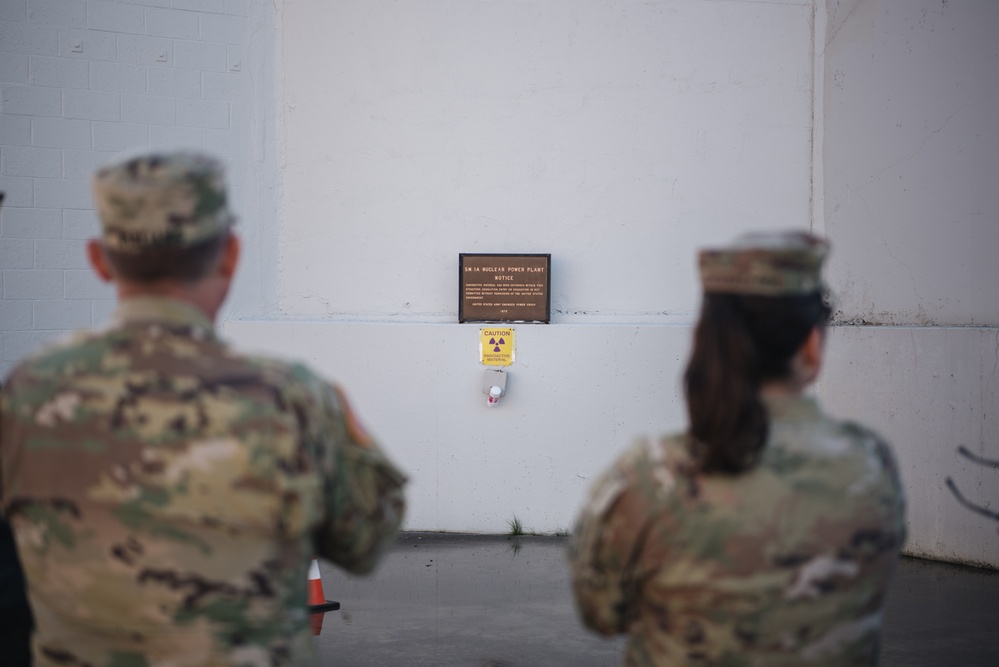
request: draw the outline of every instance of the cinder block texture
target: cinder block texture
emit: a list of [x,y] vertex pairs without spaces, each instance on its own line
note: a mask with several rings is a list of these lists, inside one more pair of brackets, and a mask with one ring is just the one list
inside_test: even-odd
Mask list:
[[245,41],[246,19],[239,16],[204,14],[200,16],[201,24],[201,40],[208,42],[220,42],[228,44],[240,44]]
[[191,12],[162,9],[146,9],[146,34],[153,36],[196,40],[200,37],[199,14]]
[[203,127],[208,128],[225,129],[229,127],[229,102],[194,100],[177,100],[177,124],[181,126]]
[[141,34],[145,33],[145,10],[142,6],[112,2],[102,2],[95,0],[90,0],[88,7],[88,25],[90,29],[124,33]]
[[197,99],[201,97],[201,73],[193,70],[180,70],[171,68],[155,67],[148,67],[148,92],[153,95],[157,95],[181,98]]
[[70,239],[84,240],[97,237],[99,233],[99,225],[96,213],[92,210],[67,210],[63,212],[63,238]]
[[93,146],[95,150],[110,151],[121,151],[148,146],[149,130],[148,125],[140,124],[95,122],[93,127],[94,133],[94,142]]
[[203,98],[209,100],[234,100],[244,98],[247,94],[247,80],[238,73],[222,73],[206,72],[202,75],[203,87]]
[[93,204],[89,180],[77,179],[36,179],[34,183],[34,205],[43,208],[76,209],[85,209],[92,208]]
[[121,111],[120,94],[114,93],[96,92],[77,90],[63,90],[63,116],[67,118],[106,121],[120,121]]
[[83,270],[65,270],[65,299],[79,299],[112,298],[114,294],[113,288],[110,284],[102,282],[91,269]]
[[14,114],[32,116],[60,117],[62,112],[61,105],[62,94],[59,89],[25,85],[5,85],[0,88],[0,108],[4,114]]
[[33,301],[33,328],[37,330],[71,330],[89,328],[92,323],[92,309],[89,301],[53,300],[49,301]]
[[62,88],[75,88],[86,89],[90,87],[89,66],[87,62],[65,58],[44,56],[31,56],[29,60],[29,79],[32,84],[43,86],[50,86]]
[[0,21],[0,51],[13,52],[30,55],[58,55],[58,28],[52,26],[29,24],[20,22]]
[[35,268],[46,269],[84,269],[89,267],[85,252],[84,241],[76,239],[40,239],[35,241],[34,256]]
[[214,13],[225,13],[225,0],[172,0],[172,7],[175,9]]
[[59,56],[90,61],[96,60],[109,61],[117,61],[117,35],[111,33],[94,30],[59,29]]
[[225,12],[230,15],[247,16],[249,15],[250,4],[250,0],[225,0]]
[[173,62],[173,40],[163,38],[131,35],[118,35],[117,40],[118,46],[117,61],[143,65],[155,65],[166,66]]
[[6,83],[23,84],[28,83],[29,77],[28,56],[20,54],[3,53],[0,57],[0,80]]
[[57,149],[26,147],[21,146],[8,146],[0,148],[0,173],[5,175],[50,178],[58,178],[62,176],[62,152]]
[[188,128],[161,126],[149,126],[149,143],[151,147],[192,148],[200,150],[203,146],[203,130],[199,128]]
[[0,300],[0,322],[3,322],[3,328],[6,330],[26,330],[32,328],[32,301],[8,300]]
[[123,95],[121,102],[121,121],[129,123],[140,123],[160,125],[175,125],[177,120],[177,99],[170,97],[165,97],[134,95]]
[[101,326],[110,321],[117,307],[117,300],[110,298],[105,299],[97,299],[90,301],[92,313],[92,326],[97,327]]
[[79,149],[88,149],[92,147],[92,133],[90,121],[82,120],[54,118],[32,118],[32,145],[43,147]]
[[34,241],[27,239],[4,239],[0,238],[0,267],[7,269],[27,269],[34,268]]
[[3,339],[3,349],[2,358],[4,362],[12,362],[17,361],[33,353],[37,352],[48,344],[52,343],[64,337],[69,332],[61,330],[34,330],[30,331],[13,331],[5,333]]
[[[90,179],[97,168],[108,160],[115,154],[114,152],[84,151],[66,149],[62,151],[63,155],[63,177],[73,179]],[[76,211],[66,211],[67,214]]]
[[180,69],[194,69],[204,71],[224,72],[226,68],[226,45],[217,43],[209,43],[178,40],[174,42],[175,66]]
[[4,192],[6,196],[2,207],[7,210],[17,207],[28,207],[32,206],[33,200],[33,179],[25,177],[8,177],[0,176],[0,191]]
[[7,21],[26,21],[26,0],[6,0],[0,3],[0,20]]
[[87,23],[87,10],[85,0],[27,0],[27,20],[30,22],[75,28],[85,27]]
[[31,141],[31,121],[29,117],[25,116],[0,115],[0,145],[30,145]]
[[6,201],[0,213],[0,238],[43,239],[51,239],[60,238],[62,234],[62,211],[33,208],[18,208],[8,207]]
[[146,89],[146,68],[142,66],[124,63],[91,62],[91,89],[101,91],[127,93],[144,93]]
[[54,299],[63,297],[63,270],[25,269],[4,269],[4,298],[11,299]]

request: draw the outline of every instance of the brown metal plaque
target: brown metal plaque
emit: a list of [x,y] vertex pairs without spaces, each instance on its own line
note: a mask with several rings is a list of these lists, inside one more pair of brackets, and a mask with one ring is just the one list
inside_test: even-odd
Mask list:
[[461,253],[459,257],[459,322],[535,322],[548,323],[550,319],[550,254],[491,254]]

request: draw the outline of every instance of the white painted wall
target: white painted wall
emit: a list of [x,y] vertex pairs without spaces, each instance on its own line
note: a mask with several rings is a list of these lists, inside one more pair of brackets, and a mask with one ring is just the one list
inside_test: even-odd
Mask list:
[[838,327],[822,392],[829,408],[876,426],[894,442],[910,497],[910,552],[924,556],[999,566],[999,540],[995,522],[961,508],[943,483],[949,476],[968,499],[996,511],[999,507],[999,471],[970,463],[955,452],[962,445],[980,457],[999,460],[999,297],[995,291],[999,283],[999,133],[994,125],[999,102],[999,2],[886,0],[866,2],[829,0],[824,49],[823,223],[835,246],[829,273],[841,321],[895,326]]
[[259,119],[268,117],[250,104],[266,91],[266,104],[274,109],[273,88],[266,78],[267,68],[257,64],[261,77],[251,81],[248,70],[248,43],[255,45],[255,56],[274,51],[269,5],[248,0],[147,0],[104,2],[97,0],[1,0],[0,5],[0,189],[7,194],[0,218],[0,379],[20,359],[43,342],[73,330],[103,324],[113,307],[113,292],[91,275],[84,256],[84,241],[98,232],[88,182],[96,166],[119,152],[141,147],[202,148],[226,159],[234,208],[244,220],[240,227],[249,240],[247,261],[229,310],[235,314],[259,314],[273,280],[262,280],[261,258],[275,242],[261,242],[258,213],[267,209],[268,191],[259,187],[273,162],[273,122],[266,137]]
[[[503,532],[514,513],[534,531],[567,528],[589,481],[636,433],[683,428],[678,386],[697,304],[695,249],[754,227],[808,227],[827,232],[835,245],[829,272],[841,322],[882,325],[834,327],[820,395],[831,412],[871,423],[895,443],[909,492],[911,553],[998,566],[995,524],[960,508],[941,483],[948,475],[970,499],[996,507],[997,475],[956,456],[957,445],[999,459],[996,370],[999,365],[996,247],[996,133],[991,123],[997,95],[996,4],[987,2],[920,0],[713,0],[500,2],[492,0],[189,1],[3,0],[0,4],[0,185],[10,197],[0,220],[2,374],[42,339],[104,320],[112,294],[89,278],[82,261],[82,239],[96,230],[85,182],[95,161],[128,144],[186,144],[220,153],[230,162],[246,252],[224,328],[239,344],[310,361],[345,385],[363,418],[412,475],[410,528]],[[459,252],[550,252],[553,257],[552,325],[517,325],[518,349],[507,396],[497,409],[485,408],[477,356],[478,326],[456,324]]]

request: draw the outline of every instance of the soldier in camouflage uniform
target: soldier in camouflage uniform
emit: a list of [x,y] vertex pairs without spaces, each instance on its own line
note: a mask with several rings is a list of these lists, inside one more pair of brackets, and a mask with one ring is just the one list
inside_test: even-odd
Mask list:
[[218,162],[197,153],[142,154],[97,171],[92,184],[103,236],[87,246],[97,274],[116,283],[120,306],[105,330],[82,333],[25,361],[9,377],[0,401],[0,490],[3,510],[15,533],[37,626],[34,647],[36,665],[109,667],[278,666],[309,662],[313,652],[306,607],[307,567],[314,552],[355,573],[369,572],[399,527],[404,507],[402,475],[358,425],[342,392],[303,366],[241,355],[219,340],[212,324],[235,271],[239,247]]
[[700,268],[705,298],[684,383],[691,426],[686,433],[638,440],[598,479],[580,516],[569,549],[575,599],[584,623],[599,634],[628,634],[624,664],[633,667],[713,665],[775,667],[876,665],[884,599],[905,536],[903,492],[890,447],[875,433],[861,425],[830,419],[803,390],[817,377],[823,356],[824,328],[830,312],[822,296],[820,268],[827,249],[824,242],[803,232],[748,236],[731,248],[701,252]]

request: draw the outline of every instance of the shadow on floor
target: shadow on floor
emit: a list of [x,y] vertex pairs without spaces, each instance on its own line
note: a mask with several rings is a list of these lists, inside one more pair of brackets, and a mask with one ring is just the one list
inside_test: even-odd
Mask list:
[[[325,562],[322,567],[325,595],[342,603],[342,609],[326,613],[317,642],[320,665],[334,667],[408,666],[421,667],[612,667],[620,664],[624,639],[605,640],[582,629],[572,606],[564,554],[565,538],[542,536],[511,537],[438,533],[404,533],[372,578],[349,577]],[[999,664],[999,573],[912,559],[904,559],[890,596],[885,628],[882,667],[994,667]]]

